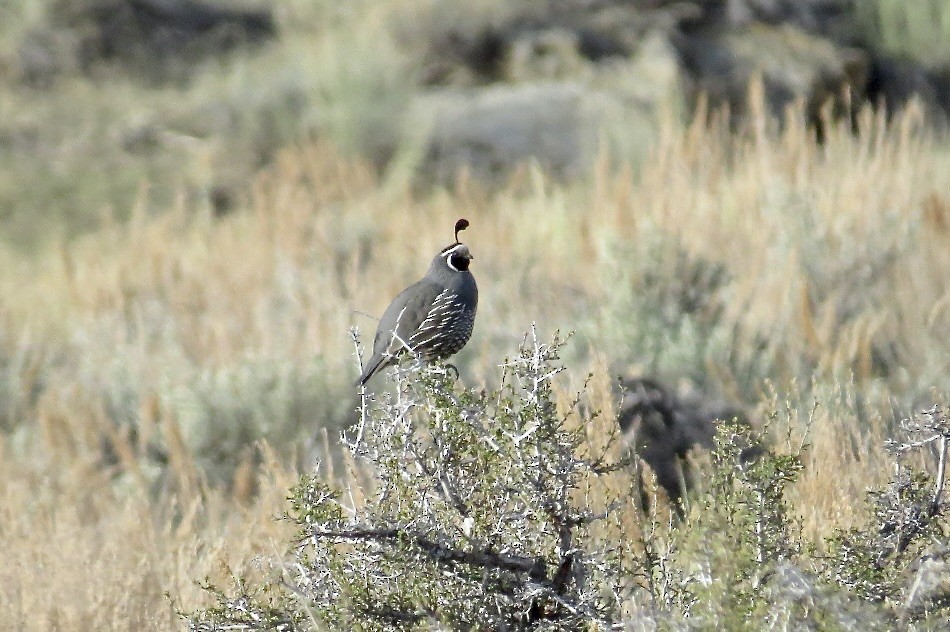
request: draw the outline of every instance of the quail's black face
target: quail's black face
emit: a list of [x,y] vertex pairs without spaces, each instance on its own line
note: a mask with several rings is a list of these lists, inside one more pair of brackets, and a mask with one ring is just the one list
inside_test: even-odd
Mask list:
[[441,256],[445,257],[447,265],[452,269],[456,271],[464,271],[468,270],[470,262],[473,258],[467,246],[463,244],[455,244],[446,248],[441,252]]

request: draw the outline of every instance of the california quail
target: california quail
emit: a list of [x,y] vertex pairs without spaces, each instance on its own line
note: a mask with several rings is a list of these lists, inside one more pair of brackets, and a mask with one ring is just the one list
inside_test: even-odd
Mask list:
[[444,248],[434,257],[427,273],[422,279],[404,290],[393,300],[381,318],[374,340],[373,354],[356,383],[361,387],[378,371],[395,363],[400,355],[409,350],[427,360],[443,359],[460,351],[470,338],[476,313],[478,294],[475,279],[468,269],[472,258],[468,246],[457,241],[459,232],[466,229],[470,223],[465,219],[459,219],[455,226],[455,243]]

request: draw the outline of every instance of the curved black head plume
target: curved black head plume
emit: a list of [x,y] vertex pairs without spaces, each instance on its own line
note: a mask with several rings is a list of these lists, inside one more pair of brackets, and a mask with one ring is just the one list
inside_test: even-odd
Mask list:
[[458,236],[459,232],[463,231],[468,228],[470,222],[466,219],[462,218],[456,222],[455,227],[455,243],[460,243]]

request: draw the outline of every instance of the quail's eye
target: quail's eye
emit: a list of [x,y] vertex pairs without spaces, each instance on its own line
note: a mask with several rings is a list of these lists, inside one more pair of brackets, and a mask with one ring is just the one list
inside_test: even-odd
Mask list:
[[455,254],[451,254],[450,257],[450,262],[451,266],[458,270],[467,270],[469,266],[469,258]]

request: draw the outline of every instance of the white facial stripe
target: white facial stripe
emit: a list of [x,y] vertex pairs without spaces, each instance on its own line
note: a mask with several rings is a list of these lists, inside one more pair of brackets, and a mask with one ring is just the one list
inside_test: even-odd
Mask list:
[[448,267],[454,271],[459,271],[459,269],[454,266],[451,261],[452,255],[457,253],[460,249],[464,247],[464,244],[459,243],[443,251],[440,256],[445,257]]

